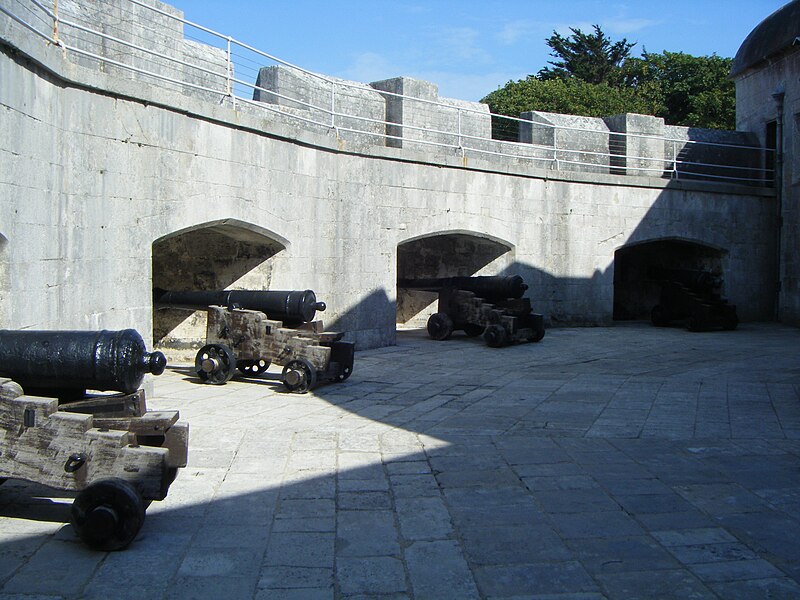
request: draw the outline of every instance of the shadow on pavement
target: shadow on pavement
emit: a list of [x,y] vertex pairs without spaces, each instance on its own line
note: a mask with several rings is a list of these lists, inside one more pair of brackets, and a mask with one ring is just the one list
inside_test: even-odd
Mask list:
[[223,386],[198,386],[185,368],[174,369],[157,380],[150,409],[178,408],[191,427],[190,466],[180,472],[165,501],[151,504],[143,530],[127,551],[109,554],[91,552],[76,540],[66,522],[70,499],[23,482],[9,482],[0,489],[2,593],[61,597],[274,598],[412,597],[417,598],[505,598],[553,594],[576,598],[691,597],[794,597],[800,589],[800,524],[795,510],[800,493],[800,368],[796,354],[799,331],[770,325],[745,325],[740,331],[697,334],[636,324],[610,328],[549,330],[543,342],[493,350],[466,335],[435,343],[418,331],[399,332],[397,346],[357,353],[354,373],[346,383],[320,386],[310,395],[283,394],[273,371],[262,381],[236,379]]

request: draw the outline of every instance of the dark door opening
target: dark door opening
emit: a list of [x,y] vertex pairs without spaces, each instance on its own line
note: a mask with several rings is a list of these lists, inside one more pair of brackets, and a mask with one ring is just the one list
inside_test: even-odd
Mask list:
[[694,242],[669,239],[636,244],[618,249],[615,253],[614,262],[614,301],[613,316],[614,320],[643,320],[650,319],[653,307],[658,304],[661,291],[661,281],[659,272],[670,269],[708,272],[716,276],[724,277],[723,264],[726,253],[720,249]]

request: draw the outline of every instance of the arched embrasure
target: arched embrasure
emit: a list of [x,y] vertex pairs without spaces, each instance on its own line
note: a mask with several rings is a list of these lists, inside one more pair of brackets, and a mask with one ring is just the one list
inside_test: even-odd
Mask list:
[[[514,248],[512,244],[480,233],[458,230],[418,236],[402,242],[397,246],[397,279],[435,278],[456,276],[489,275],[499,274],[513,262]],[[436,293],[398,288],[397,293],[397,323],[404,326],[421,327],[436,308]]]
[[619,248],[614,254],[614,312],[613,316],[615,320],[629,320],[650,319],[651,310],[659,301],[661,284],[658,273],[668,269],[699,271],[707,271],[724,279],[727,251],[719,247],[691,240],[676,238],[666,238],[630,244]]
[[[250,224],[234,220],[221,220],[197,225],[165,235],[152,243],[152,284],[154,289],[175,290],[270,289],[275,256],[287,247],[288,241],[274,233]],[[155,344],[177,360],[205,341],[205,313],[201,311],[190,313],[184,310],[154,307],[153,334]]]

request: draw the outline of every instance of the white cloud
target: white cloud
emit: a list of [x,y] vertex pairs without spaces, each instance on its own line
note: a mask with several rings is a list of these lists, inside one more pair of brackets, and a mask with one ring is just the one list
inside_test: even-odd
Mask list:
[[527,40],[534,36],[540,35],[544,31],[548,31],[546,24],[536,21],[522,20],[506,23],[497,35],[497,39],[504,45],[512,45],[521,40]]
[[430,58],[435,59],[428,62],[440,62],[447,63],[469,61],[473,63],[481,63],[485,64],[491,62],[491,54],[479,46],[481,35],[479,31],[468,27],[441,29],[436,32],[434,46],[439,46],[439,54]]
[[601,28],[611,34],[620,35],[628,35],[642,30],[651,27],[661,24],[661,22],[656,20],[641,18],[619,18],[601,22]]

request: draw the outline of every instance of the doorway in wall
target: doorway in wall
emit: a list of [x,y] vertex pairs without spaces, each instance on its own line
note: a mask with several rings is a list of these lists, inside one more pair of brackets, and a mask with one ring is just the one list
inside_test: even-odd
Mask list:
[[692,241],[676,239],[663,239],[624,246],[616,251],[614,257],[614,301],[613,316],[614,320],[641,320],[650,319],[652,309],[659,301],[661,290],[661,280],[665,270],[706,271],[724,279],[724,269],[727,252],[719,248]]

